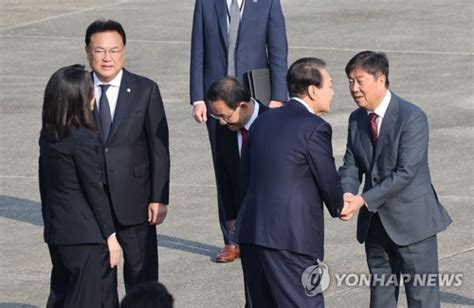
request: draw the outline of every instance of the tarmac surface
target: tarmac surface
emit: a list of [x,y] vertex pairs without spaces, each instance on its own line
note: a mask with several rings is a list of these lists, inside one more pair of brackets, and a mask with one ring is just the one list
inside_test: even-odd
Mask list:
[[[44,307],[48,296],[51,265],[47,249],[42,237],[43,230],[37,179],[38,139],[43,91],[49,76],[60,67],[76,63],[86,64],[83,38],[86,27],[97,18],[109,18],[121,21],[127,33],[126,68],[156,80],[160,86],[169,122],[172,165],[171,198],[167,220],[159,228],[160,279],[174,296],[176,307],[244,307],[243,285],[240,260],[229,264],[217,264],[212,260],[223,244],[218,226],[215,184],[205,126],[195,123],[191,116],[188,90],[191,24],[194,1],[152,0],[145,1],[0,0],[0,285],[0,308],[15,307]],[[336,93],[332,106],[332,112],[324,116],[333,126],[333,142],[337,165],[341,164],[345,146],[348,114],[356,107],[349,95],[344,66],[356,52],[367,49],[387,52],[390,60],[391,89],[400,96],[421,106],[427,114],[430,122],[430,163],[433,181],[440,199],[453,218],[453,224],[439,235],[439,264],[441,273],[462,273],[462,285],[441,287],[442,307],[474,306],[473,269],[474,249],[471,212],[474,198],[473,116],[474,112],[473,69],[474,65],[473,0],[396,0],[369,0],[353,1],[331,0],[282,0],[289,41],[289,63],[303,56],[315,56],[324,59],[333,78]],[[364,249],[355,239],[355,219],[347,223],[326,216],[326,259],[332,278],[330,288],[324,293],[327,307],[369,307],[369,289],[354,283],[336,284],[335,274],[367,273]],[[401,293],[399,307],[406,307],[406,300]],[[120,296],[124,293],[120,272]]]

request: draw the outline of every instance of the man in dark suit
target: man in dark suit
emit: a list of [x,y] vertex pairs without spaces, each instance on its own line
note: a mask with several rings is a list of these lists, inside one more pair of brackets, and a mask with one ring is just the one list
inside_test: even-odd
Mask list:
[[210,88],[207,94],[209,107],[211,111],[210,116],[218,121],[216,129],[216,176],[218,189],[222,200],[229,238],[229,244],[218,254],[216,262],[232,262],[240,255],[238,246],[235,242],[234,234],[235,230],[235,222],[241,203],[241,197],[239,185],[239,171],[241,152],[243,146],[246,141],[246,136],[248,131],[253,123],[262,112],[268,110],[268,108],[251,97],[249,92],[245,86],[234,77],[225,77],[216,81]]
[[[256,1],[234,0],[196,0],[195,5],[193,23],[191,49],[190,82],[190,96],[193,107],[193,117],[199,123],[206,122],[213,160],[215,166],[215,119],[208,117],[208,109],[205,103],[206,99],[205,95],[212,83],[223,76],[232,76],[242,80],[244,73],[252,69],[269,68],[271,80],[271,96],[270,107],[277,107],[287,100],[286,82],[287,60],[288,50],[284,18],[279,0],[262,0]],[[225,243],[229,245],[222,203],[218,191],[218,202],[219,218]]]
[[156,225],[162,223],[166,216],[169,196],[169,180],[170,164],[168,144],[168,127],[163,104],[157,84],[151,80],[134,74],[123,68],[126,39],[124,30],[119,23],[111,20],[103,21],[99,20],[92,23],[87,29],[85,38],[87,58],[92,69],[97,106],[95,114],[102,140],[105,172],[104,180],[110,199],[116,224],[117,237],[122,245],[124,256],[124,278],[126,291],[142,281],[158,280],[158,265]]
[[[416,285],[414,275],[438,274],[437,233],[443,230],[451,223],[451,219],[439,201],[432,185],[428,164],[428,148],[429,138],[427,117],[421,109],[397,96],[388,89],[389,62],[385,54],[371,51],[357,53],[348,63],[346,69],[351,95],[359,108],[350,115],[347,145],[343,166],[339,170],[345,197],[348,202],[341,215],[347,221],[359,208],[357,238],[360,243],[365,242],[368,267],[374,279],[371,288],[371,307],[397,307],[399,284],[386,283],[394,278],[399,282],[400,274],[411,275],[404,282],[409,307],[439,307],[440,303],[438,283],[433,287]],[[362,194],[357,195],[363,174],[365,184]]]
[[295,62],[289,69],[287,79],[291,99],[284,107],[270,110],[261,115],[249,131],[248,140],[241,162],[241,180],[243,192],[246,192],[237,220],[236,227],[237,238],[240,248],[245,282],[249,292],[249,306],[258,307],[324,307],[323,294],[306,295],[305,287],[301,282],[303,274],[307,268],[314,265],[324,257],[323,250],[324,230],[323,201],[332,217],[337,217],[343,205],[343,200],[340,179],[335,166],[331,143],[332,133],[331,125],[318,116],[322,113],[329,111],[330,102],[333,96],[332,81],[323,61],[315,58],[304,58]]

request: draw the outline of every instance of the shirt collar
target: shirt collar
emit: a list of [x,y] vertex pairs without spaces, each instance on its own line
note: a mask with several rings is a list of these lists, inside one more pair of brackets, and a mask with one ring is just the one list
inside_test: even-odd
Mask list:
[[94,86],[97,87],[100,85],[107,84],[116,87],[120,87],[123,73],[123,69],[122,69],[113,80],[112,80],[108,83],[104,83],[99,80],[95,72],[93,74],[93,78]]
[[244,126],[246,130],[249,130],[251,126],[255,120],[258,116],[259,110],[259,103],[253,98],[251,98],[254,104],[254,108],[253,113],[250,119],[249,120]]
[[[389,102],[390,104],[391,96],[392,96],[390,91],[388,89],[382,101],[379,105],[373,112],[376,113],[378,117],[383,118],[388,108]],[[373,113],[369,111],[368,111],[368,114]]]
[[[242,4],[243,0],[237,0],[237,3],[240,9],[242,6]],[[227,3],[228,8],[230,8],[232,1],[233,0],[228,0],[226,1]]]
[[289,99],[297,101],[303,105],[310,113],[315,114],[315,113],[307,103],[303,100],[297,97],[292,97]]

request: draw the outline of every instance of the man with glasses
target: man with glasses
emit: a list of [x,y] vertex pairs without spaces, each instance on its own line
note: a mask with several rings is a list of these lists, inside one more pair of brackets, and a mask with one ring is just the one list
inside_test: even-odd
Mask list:
[[[132,73],[123,68],[124,64],[126,37],[122,26],[117,22],[110,20],[99,20],[92,23],[87,29],[85,39],[87,57],[92,71],[97,106],[94,110],[94,116],[99,130],[102,143],[104,171],[103,181],[113,211],[116,227],[116,235],[123,249],[124,261],[124,279],[126,292],[142,281],[158,281],[158,262],[156,225],[162,223],[166,217],[169,194],[169,183],[170,163],[168,143],[168,127],[164,108],[158,86],[154,81]],[[104,277],[105,285],[109,290],[110,296],[104,300],[104,307],[117,306],[116,285],[116,271],[111,275]]]
[[[216,122],[212,117],[208,117],[208,108],[205,95],[213,82],[224,76],[232,76],[242,80],[244,75],[248,70],[268,68],[270,73],[271,85],[271,100],[268,105],[272,108],[281,106],[287,99],[286,81],[288,45],[287,41],[285,21],[281,7],[280,0],[247,1],[243,0],[195,0],[191,43],[190,80],[190,102],[193,106],[192,115],[196,122],[206,124],[214,166],[215,166],[215,134]],[[229,244],[220,195],[218,190],[218,201],[219,219],[225,244]],[[231,247],[225,246],[223,252]]]
[[215,82],[210,88],[207,94],[209,106],[211,111],[210,116],[217,120],[216,135],[216,175],[218,188],[221,194],[223,208],[228,231],[229,241],[227,248],[220,253],[215,260],[218,262],[233,262],[240,254],[239,248],[234,239],[235,222],[241,202],[241,196],[239,186],[239,174],[240,156],[246,141],[247,132],[258,116],[269,108],[261,104],[251,97],[246,87],[241,84],[236,78],[230,77],[225,77]]

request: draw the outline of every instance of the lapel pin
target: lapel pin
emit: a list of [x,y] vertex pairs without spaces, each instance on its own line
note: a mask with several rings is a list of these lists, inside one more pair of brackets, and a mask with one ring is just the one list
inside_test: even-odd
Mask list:
[[129,88],[128,87],[126,91],[129,93],[131,92],[131,89]]
[[257,3],[259,1],[257,0],[253,0],[254,3]]

